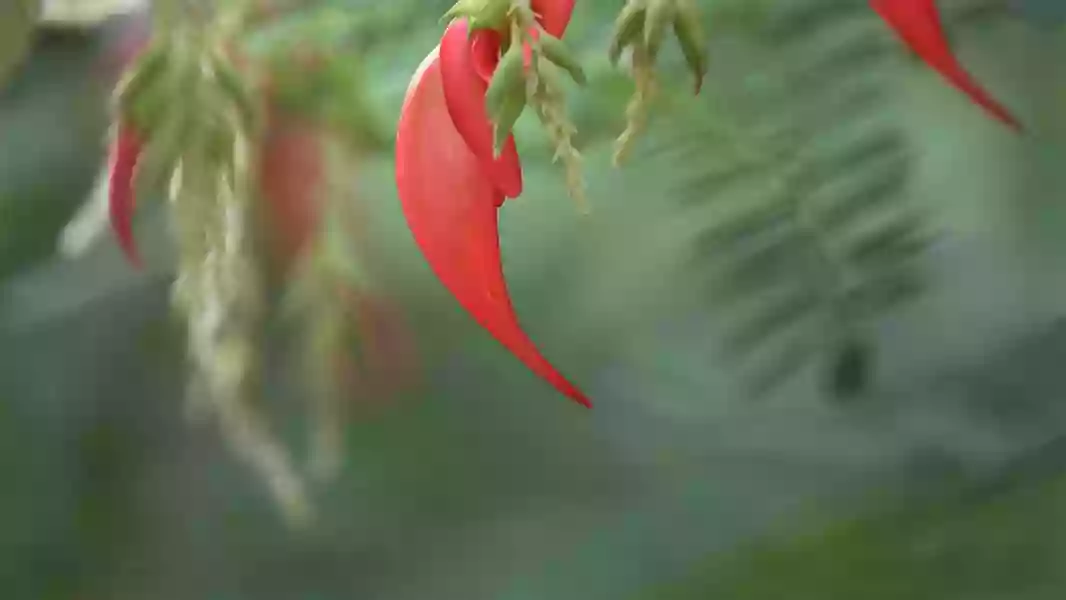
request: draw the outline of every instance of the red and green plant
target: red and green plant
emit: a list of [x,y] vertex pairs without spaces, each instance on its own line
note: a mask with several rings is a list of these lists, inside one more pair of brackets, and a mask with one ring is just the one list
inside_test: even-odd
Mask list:
[[[256,52],[243,42],[248,31],[279,13],[252,2],[228,4],[218,11],[176,10],[177,4],[164,3],[150,40],[126,71],[117,92],[110,180],[110,213],[116,238],[131,262],[140,264],[132,223],[140,189],[164,190],[180,255],[174,302],[186,317],[194,379],[239,448],[264,472],[282,503],[295,517],[307,510],[301,483],[254,407],[259,327],[267,310],[264,291],[272,275],[296,282],[306,311],[319,317],[309,347],[312,370],[327,365],[320,380],[348,379],[336,373],[347,337],[338,334],[349,320],[372,322],[383,306],[346,279],[324,250],[328,221],[345,221],[329,182],[332,173],[358,166],[358,157],[377,141],[369,118],[342,123],[342,136],[321,105],[287,97],[287,81],[330,76],[329,52]],[[397,126],[395,150],[396,185],[409,230],[433,272],[471,317],[531,370],[580,405],[591,406],[589,398],[545,358],[521,326],[510,297],[501,262],[497,211],[524,191],[522,167],[513,132],[520,115],[530,111],[547,131],[556,160],[563,165],[568,191],[583,212],[588,212],[575,126],[566,111],[567,80],[582,86],[588,75],[566,37],[576,0],[460,0],[447,14],[443,35],[412,77]],[[635,88],[614,153],[615,165],[624,163],[654,106],[658,84],[656,66],[665,40],[672,31],[700,93],[707,65],[707,43],[697,0],[627,0],[617,19],[607,53],[611,63],[626,62]],[[950,50],[934,0],[871,0],[870,6],[917,56],[994,117],[1020,130],[1019,122],[969,75]],[[336,403],[317,406],[320,447],[337,453]],[[361,103],[364,86],[353,81],[353,103]]]

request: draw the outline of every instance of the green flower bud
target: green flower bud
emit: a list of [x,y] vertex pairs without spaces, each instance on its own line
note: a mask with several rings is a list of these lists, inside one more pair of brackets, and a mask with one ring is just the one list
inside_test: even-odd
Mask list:
[[547,33],[542,33],[539,39],[540,47],[545,58],[568,72],[577,84],[583,85],[588,81],[581,64],[565,42]]
[[616,65],[621,56],[622,51],[637,40],[643,37],[645,21],[645,0],[633,0],[624,7],[617,20],[608,53],[611,64]]
[[513,90],[519,89],[524,97],[525,91],[525,69],[522,44],[515,43],[503,55],[489,84],[486,94],[486,110],[489,115],[500,114],[507,97],[514,94]]
[[674,21],[674,30],[686,61],[696,80],[695,91],[699,93],[707,66],[706,51],[706,42],[698,9],[692,0],[681,0],[678,7],[678,13]]
[[468,19],[470,25],[468,33],[481,29],[505,30],[508,24],[508,18],[513,6],[512,0],[460,0],[449,9],[442,18],[442,21],[449,21],[462,18]]
[[651,0],[645,12],[644,26],[643,31],[644,45],[651,62],[655,61],[665,36],[666,28],[674,19],[674,9],[673,2],[669,0]]

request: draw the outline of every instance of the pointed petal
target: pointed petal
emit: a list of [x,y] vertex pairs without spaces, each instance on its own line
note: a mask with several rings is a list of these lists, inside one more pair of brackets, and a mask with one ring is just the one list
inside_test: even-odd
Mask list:
[[132,230],[132,217],[135,206],[134,174],[142,148],[140,138],[128,127],[120,126],[112,143],[109,182],[109,208],[111,225],[118,242],[130,263],[137,267],[142,265]]
[[[456,128],[470,149],[483,165],[483,170],[505,197],[513,198],[521,194],[522,186],[521,168],[513,136],[508,138],[499,157],[494,157],[494,146],[492,124],[488,117],[485,102],[487,83],[478,72],[487,66],[483,59],[475,62],[471,48],[473,39],[482,40],[485,35],[497,35],[492,32],[475,32],[474,36],[468,36],[468,26],[465,20],[456,20],[450,24],[442,39],[439,52],[447,109]],[[483,48],[491,49],[491,42],[479,41]]]
[[484,175],[476,158],[455,128],[446,111],[440,62],[435,51],[423,62],[413,80],[402,110],[396,141],[396,177],[399,197],[410,229],[419,247],[438,278],[475,320],[538,375],[575,401],[588,406],[588,399],[556,371],[539,352],[522,330],[513,309],[504,278],[500,258],[496,206],[501,194]]
[[531,0],[531,8],[538,16],[538,20],[545,31],[557,38],[562,38],[571,19],[576,0]]
[[1021,129],[1020,123],[998,102],[973,79],[955,57],[946,39],[935,0],[870,0],[870,5],[907,45],[931,67],[995,118],[1016,129]]

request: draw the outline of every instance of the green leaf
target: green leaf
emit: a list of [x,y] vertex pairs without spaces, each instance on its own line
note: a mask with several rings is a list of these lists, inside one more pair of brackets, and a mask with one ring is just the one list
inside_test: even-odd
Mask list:
[[673,150],[658,150],[657,157],[692,173],[673,190],[691,219],[705,219],[705,227],[692,238],[692,256],[704,266],[706,295],[722,322],[724,350],[740,359],[747,390],[761,394],[773,388],[815,358],[828,365],[838,356],[841,339],[864,343],[857,333],[869,322],[915,298],[925,289],[920,258],[934,238],[906,194],[911,165],[906,139],[899,127],[885,121],[885,103],[894,81],[876,70],[892,50],[866,33],[860,7],[819,0],[777,6],[755,42],[774,85],[735,86],[726,101],[708,100],[703,106],[704,119],[685,114],[674,115]]

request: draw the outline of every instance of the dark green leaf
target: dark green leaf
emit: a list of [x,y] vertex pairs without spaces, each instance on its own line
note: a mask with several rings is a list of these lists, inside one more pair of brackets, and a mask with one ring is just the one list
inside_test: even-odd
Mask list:
[[726,346],[738,354],[745,354],[754,350],[768,338],[808,316],[820,307],[821,299],[815,291],[797,290],[789,293],[780,294],[759,303],[760,305],[754,308],[753,315],[743,320],[741,324],[733,327],[726,336]]

